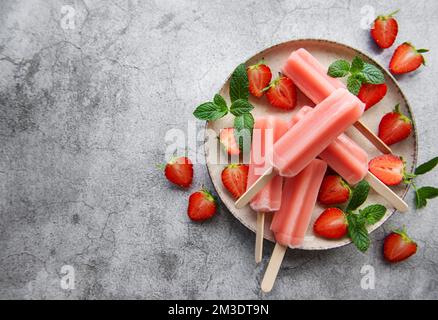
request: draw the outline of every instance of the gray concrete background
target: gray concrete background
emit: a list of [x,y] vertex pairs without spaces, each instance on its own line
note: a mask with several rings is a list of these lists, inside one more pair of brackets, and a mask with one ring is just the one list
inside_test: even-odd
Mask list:
[[[366,255],[351,246],[325,252],[288,251],[273,293],[265,296],[260,293],[259,285],[272,245],[267,243],[265,259],[259,267],[253,261],[254,236],[223,208],[212,221],[201,224],[191,223],[186,216],[188,192],[170,186],[155,165],[163,161],[165,132],[172,128],[186,129],[194,107],[212,96],[235,66],[263,48],[289,39],[311,37],[331,39],[357,47],[387,65],[393,49],[379,52],[370,41],[368,33],[360,28],[361,8],[367,4],[384,13],[400,7],[398,43],[408,39],[421,47],[429,47],[428,66],[399,80],[413,107],[418,127],[420,163],[437,155],[436,134],[438,94],[436,89],[438,40],[438,2],[431,1],[153,1],[10,1],[0,0],[0,298],[59,299],[139,298],[144,299],[267,298],[294,299],[317,298],[438,298],[437,201],[421,211],[394,215],[384,226],[372,234],[373,246]],[[382,240],[389,229],[407,224],[410,233],[420,244],[417,256],[402,264],[391,266],[384,263],[381,256]],[[376,267],[376,289],[367,291],[360,288],[361,268],[365,263]],[[76,277],[75,290],[63,290],[60,286],[62,265],[73,265]],[[212,188],[204,166],[197,165],[192,192],[203,183]],[[438,185],[437,174],[430,174],[418,180],[419,185]],[[69,29],[68,12],[70,5],[75,11],[73,29]]]

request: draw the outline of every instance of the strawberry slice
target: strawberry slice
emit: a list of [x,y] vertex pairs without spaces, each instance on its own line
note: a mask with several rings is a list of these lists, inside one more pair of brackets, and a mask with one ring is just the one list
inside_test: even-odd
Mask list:
[[385,155],[378,156],[372,159],[369,163],[369,171],[385,184],[390,186],[394,185],[398,185],[405,177],[405,165],[402,159],[394,155],[390,154],[383,154]]
[[267,87],[271,80],[272,74],[270,68],[265,64],[263,60],[257,64],[248,67],[247,72],[249,83],[249,90],[252,95],[256,97],[261,97],[264,93],[263,89]]
[[179,158],[174,158],[169,161],[166,165],[164,171],[166,178],[171,182],[181,187],[186,188],[190,186],[192,182],[193,176],[193,165],[191,161],[186,157],[177,157]]
[[393,12],[388,15],[380,15],[375,19],[371,29],[371,35],[374,40],[379,47],[384,49],[385,48],[389,48],[394,43],[398,33],[398,24],[395,18],[393,17],[399,10]]
[[380,139],[388,145],[392,145],[405,139],[411,134],[412,130],[412,121],[406,116],[400,112],[399,108],[399,104],[397,104],[393,112],[388,113],[383,116],[380,122],[379,127],[378,135]]
[[240,151],[239,147],[236,140],[234,132],[234,128],[225,128],[221,130],[219,138],[220,142],[224,148],[226,152],[230,155],[239,155]]
[[213,195],[206,189],[201,190],[196,192],[190,195],[187,213],[190,219],[196,221],[200,221],[205,220],[211,218],[215,214],[217,206],[216,201]]
[[344,203],[348,200],[350,196],[351,190],[347,183],[338,175],[328,175],[324,177],[324,178],[320,188],[318,196],[318,200],[321,204],[326,205],[331,205]]
[[314,224],[313,229],[315,234],[322,237],[330,239],[338,239],[344,237],[347,233],[348,223],[345,215],[343,211],[338,208],[326,208],[322,213],[317,219]]
[[415,70],[421,66],[421,64],[425,64],[425,60],[422,54],[430,50],[424,49],[416,49],[411,43],[406,42],[397,47],[391,59],[389,66],[390,71],[394,74],[401,74],[410,72]]
[[297,96],[295,84],[288,78],[284,76],[280,75],[278,78],[271,82],[271,84],[264,90],[267,90],[266,94],[267,98],[271,105],[277,108],[288,110],[292,109],[296,106],[297,100]]
[[417,249],[417,244],[407,235],[405,230],[396,230],[392,232],[385,238],[384,243],[383,251],[384,257],[388,262],[393,263],[399,262],[405,260],[416,253]]
[[225,187],[232,195],[236,199],[240,197],[246,190],[248,174],[248,165],[242,164],[230,164],[223,169],[221,176],[222,182]]
[[383,83],[384,84],[372,84],[364,83],[363,85],[362,83],[360,90],[358,94],[358,98],[363,102],[365,103],[365,110],[367,110],[376,104],[383,99],[387,92],[387,85]]

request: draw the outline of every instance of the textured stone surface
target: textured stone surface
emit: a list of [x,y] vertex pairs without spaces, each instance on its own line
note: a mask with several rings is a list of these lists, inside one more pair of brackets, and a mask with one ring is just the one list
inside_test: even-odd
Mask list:
[[[421,211],[395,215],[381,228],[372,235],[373,245],[367,254],[361,254],[352,246],[325,252],[288,251],[275,287],[270,295],[262,296],[259,285],[272,245],[268,243],[264,262],[256,267],[253,261],[254,235],[223,209],[211,221],[201,224],[189,223],[185,213],[189,193],[170,186],[154,166],[162,161],[165,148],[164,134],[171,128],[187,129],[187,123],[196,104],[210,98],[237,64],[265,47],[294,38],[314,37],[336,40],[360,48],[386,65],[393,50],[381,52],[373,46],[366,31],[360,28],[362,6],[370,5],[380,12],[389,12],[401,6],[399,42],[406,40],[430,49],[427,68],[398,78],[414,109],[419,139],[419,160],[424,161],[437,154],[436,134],[438,94],[433,79],[438,76],[436,54],[438,50],[438,3],[433,1],[310,1],[9,1],[1,0],[0,8],[0,298],[144,298],[148,299],[173,298],[438,298],[438,269],[436,201]],[[405,224],[420,246],[418,254],[406,263],[390,267],[382,261],[381,246],[385,233],[392,227]],[[366,264],[374,265],[376,273],[376,290],[361,290],[361,267]],[[60,286],[62,265],[72,265],[76,271],[75,290],[63,290]],[[193,190],[201,184],[212,185],[203,165],[197,165]],[[64,5],[70,5],[75,11],[73,29],[64,28],[69,26]],[[419,185],[438,184],[436,173],[420,178]]]

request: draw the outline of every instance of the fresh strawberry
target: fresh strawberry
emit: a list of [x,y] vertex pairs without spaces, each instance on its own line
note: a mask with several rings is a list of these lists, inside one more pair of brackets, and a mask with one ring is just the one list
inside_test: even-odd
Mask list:
[[388,113],[384,115],[380,122],[378,135],[380,139],[388,145],[392,145],[405,139],[411,134],[412,130],[412,121],[406,116],[400,112],[399,108],[399,104],[397,104],[393,112]]
[[400,10],[398,10],[388,15],[380,15],[375,19],[371,29],[371,35],[374,40],[379,47],[384,49],[390,47],[394,42],[397,36],[398,30],[398,24],[395,18],[393,16]]
[[348,226],[346,217],[343,211],[338,208],[326,208],[322,213],[317,219],[314,224],[313,228],[316,235],[326,238],[331,239],[338,239],[343,237],[347,234],[347,230]]
[[200,221],[205,220],[211,218],[215,214],[217,206],[216,201],[212,194],[208,191],[204,189],[196,192],[190,195],[189,200],[188,209],[187,213],[190,218],[195,221]]
[[225,128],[221,130],[219,138],[220,142],[224,148],[226,152],[230,155],[239,155],[240,151],[239,147],[236,140],[234,133],[234,128]]
[[415,254],[417,250],[417,244],[411,239],[407,235],[405,230],[396,230],[392,232],[385,238],[384,243],[383,251],[384,257],[388,262],[393,263],[399,262],[404,260]]
[[223,169],[221,176],[222,182],[226,189],[231,193],[234,198],[239,198],[246,190],[248,174],[248,165],[242,164],[231,164]]
[[376,157],[372,159],[369,163],[369,171],[373,174],[386,185],[397,185],[404,179],[405,171],[405,165],[402,159],[394,155],[390,154],[385,154]]
[[394,74],[401,74],[410,72],[415,70],[421,66],[421,64],[425,64],[425,60],[422,54],[430,50],[424,49],[416,49],[411,43],[406,42],[397,47],[391,59],[389,66],[390,71]]
[[251,66],[247,68],[247,72],[249,83],[249,90],[252,95],[256,97],[261,97],[264,93],[263,89],[267,87],[271,80],[272,74],[270,68],[262,61],[257,64]]
[[365,103],[365,110],[367,110],[376,104],[381,100],[383,99],[387,92],[387,85],[383,83],[384,84],[370,84],[364,83],[363,85],[362,83],[360,90],[358,94],[358,98],[363,102]]
[[280,75],[278,78],[272,81],[267,89],[267,93],[266,94],[267,98],[271,105],[277,108],[288,110],[292,109],[296,106],[297,100],[297,96],[295,84],[289,78]]
[[174,158],[169,161],[166,165],[164,170],[166,178],[171,182],[181,187],[186,188],[190,186],[192,182],[193,176],[193,165],[190,160],[186,157],[177,157],[179,158]]
[[351,190],[347,183],[338,175],[328,175],[324,177],[324,178],[319,191],[318,198],[319,202],[324,205],[331,205],[343,203],[348,200],[350,196]]

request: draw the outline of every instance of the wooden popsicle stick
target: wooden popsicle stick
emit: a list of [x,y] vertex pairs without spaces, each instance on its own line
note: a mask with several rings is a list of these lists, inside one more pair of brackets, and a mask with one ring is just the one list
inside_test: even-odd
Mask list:
[[273,177],[277,175],[277,173],[273,168],[269,168],[269,169],[265,171],[265,173],[258,178],[235,203],[235,208],[239,209],[243,207],[250,202],[251,199],[270,181]]
[[374,175],[370,172],[368,172],[368,173],[364,179],[367,181],[374,190],[388,201],[392,205],[398,210],[402,212],[406,212],[409,208],[406,202],[402,199],[396,194],[387,186],[382,182]]
[[363,135],[380,151],[385,154],[391,154],[392,150],[376,135],[364,124],[360,121],[358,121],[354,123],[354,127],[360,131],[362,135]]
[[266,293],[271,291],[273,287],[275,281],[280,267],[286,251],[287,247],[280,244],[276,243],[275,247],[266,270],[262,281],[261,286],[262,291]]
[[257,215],[257,224],[256,233],[255,254],[255,259],[256,263],[257,263],[261,262],[262,258],[263,251],[264,231],[264,223],[265,213],[263,212],[258,212]]

